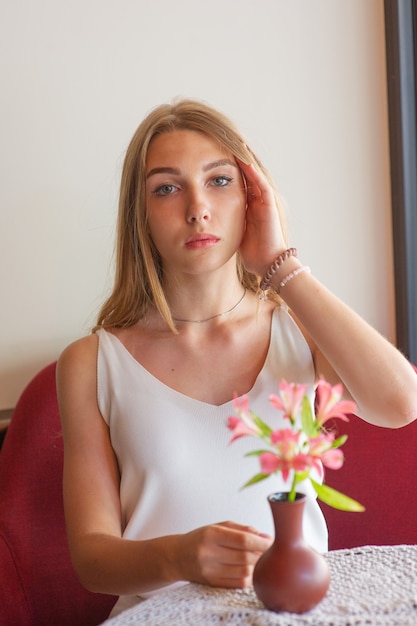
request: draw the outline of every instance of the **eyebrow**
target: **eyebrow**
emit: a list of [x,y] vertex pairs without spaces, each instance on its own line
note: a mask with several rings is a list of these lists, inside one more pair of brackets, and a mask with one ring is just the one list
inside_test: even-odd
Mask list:
[[229,159],[222,159],[209,163],[203,167],[203,171],[207,171],[215,168],[221,166],[228,165],[233,167],[237,167],[236,163],[233,161]]
[[[147,179],[156,174],[163,173],[178,175],[180,174],[180,170],[178,168],[168,167],[157,167],[150,170],[146,175],[146,179]],[[207,164],[203,167],[203,171],[206,172],[217,167],[226,165],[231,166],[236,168],[237,166],[235,162],[229,159],[221,159]]]

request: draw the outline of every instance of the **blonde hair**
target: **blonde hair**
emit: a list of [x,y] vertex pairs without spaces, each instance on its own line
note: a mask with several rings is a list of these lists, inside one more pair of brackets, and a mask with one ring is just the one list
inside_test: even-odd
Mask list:
[[[146,167],[147,153],[152,139],[159,135],[177,130],[190,130],[197,131],[206,135],[243,162],[253,164],[263,172],[274,190],[277,208],[283,227],[286,227],[281,209],[278,193],[268,173],[260,161],[247,145],[245,139],[231,121],[221,113],[202,102],[186,99],[182,99],[169,104],[164,104],[156,108],[145,118],[136,131],[127,149],[121,177],[117,237],[115,279],[112,293],[103,305],[98,315],[96,328],[127,327],[131,326],[144,317],[149,306],[155,306],[173,332],[177,332],[162,287],[162,265],[160,257],[150,237],[147,224],[147,212],[145,195]],[[259,287],[259,278],[245,270],[238,254],[237,271],[239,279],[246,288],[256,292]]]

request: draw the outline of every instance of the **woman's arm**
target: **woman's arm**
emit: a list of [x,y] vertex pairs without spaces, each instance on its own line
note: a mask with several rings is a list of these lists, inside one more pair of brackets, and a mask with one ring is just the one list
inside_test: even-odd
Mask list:
[[[280,294],[291,309],[308,337],[312,339],[312,350],[317,374],[334,383],[339,379],[358,406],[358,414],[368,422],[385,427],[402,427],[417,418],[417,376],[410,364],[396,348],[358,315],[343,303],[312,276],[303,272],[281,289]],[[279,277],[273,280],[279,284]],[[284,271],[291,271],[290,266]]]
[[[399,351],[375,330],[306,271],[299,273],[280,288],[280,282],[292,272],[302,266],[296,257],[289,257],[272,276],[271,286],[279,289],[280,294],[300,324],[311,346],[317,374],[333,383],[341,381],[358,406],[360,415],[368,422],[383,426],[399,427],[417,419],[417,377],[411,366]],[[287,246],[284,240],[273,195],[268,183],[262,174],[250,166],[240,163],[247,181],[248,193],[247,226],[241,247],[242,258],[248,270],[263,276],[277,257]]]
[[60,357],[57,370],[58,395],[64,439],[64,500],[69,546],[74,566],[82,583],[92,591],[121,595],[126,594],[139,594],[181,580],[200,582],[216,586],[241,587],[251,584],[253,567],[260,555],[270,544],[270,538],[260,535],[253,529],[227,522],[204,527],[183,535],[172,535],[144,541],[133,541],[122,538],[122,520],[119,496],[119,475],[117,462],[110,442],[109,431],[98,409],[96,388],[97,336],[91,335],[69,346]]

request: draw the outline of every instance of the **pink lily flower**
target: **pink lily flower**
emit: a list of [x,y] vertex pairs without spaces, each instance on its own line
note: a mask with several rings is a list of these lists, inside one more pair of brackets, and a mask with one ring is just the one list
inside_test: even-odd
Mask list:
[[240,419],[239,417],[229,416],[227,419],[227,424],[229,429],[233,431],[233,434],[231,438],[229,443],[231,443],[237,439],[243,436],[255,436],[259,435],[259,430],[252,421],[253,426]]
[[227,419],[227,427],[234,432],[229,443],[230,443],[243,436],[260,436],[260,430],[256,425],[251,416],[249,409],[248,396],[243,396],[241,400],[236,396],[234,398],[234,407],[239,417],[233,416],[229,416]]
[[330,469],[336,470],[342,468],[344,461],[344,454],[340,449],[334,448],[329,450],[322,455],[321,460],[324,465]]
[[299,444],[300,432],[294,432],[290,429],[281,429],[274,431],[271,435],[271,442],[277,449],[281,457],[286,459],[293,458],[299,450]]
[[278,394],[268,396],[272,406],[280,411],[283,416],[289,420],[286,428],[273,429],[250,409],[248,396],[234,397],[234,405],[235,415],[228,417],[227,424],[232,433],[231,443],[242,436],[255,436],[261,439],[265,447],[246,454],[258,458],[260,469],[243,487],[253,485],[273,474],[280,474],[284,482],[291,480],[291,486],[287,495],[288,501],[295,501],[298,483],[310,481],[311,485],[321,500],[331,506],[345,510],[359,511],[364,509],[359,503],[333,489],[324,489],[324,468],[339,469],[344,464],[344,456],[340,449],[346,439],[346,435],[336,439],[336,434],[322,426],[326,421],[335,417],[348,421],[347,414],[356,412],[357,408],[355,402],[342,400],[342,384],[332,385],[321,379],[318,384],[316,392],[316,400],[313,413],[306,392],[308,385],[300,383],[289,383],[285,380],[281,380]]
[[291,470],[298,472],[303,472],[310,467],[309,459],[306,455],[298,454],[290,459],[284,459],[273,453],[265,452],[260,455],[259,459],[262,473],[268,475],[278,471],[281,472],[284,483],[288,480]]
[[322,464],[330,469],[338,470],[342,467],[344,460],[343,452],[337,448],[332,448],[334,440],[334,433],[323,433],[309,440],[309,454],[311,458],[311,465],[322,475]]
[[309,439],[309,453],[313,456],[319,457],[330,449],[331,449],[335,438],[334,433],[329,432],[327,433],[321,433],[318,435]]
[[279,395],[272,394],[269,396],[269,400],[273,406],[284,413],[284,416],[291,420],[294,420],[300,409],[301,403],[306,391],[306,385],[304,384],[289,383],[282,379],[279,385]]
[[233,405],[236,412],[242,419],[247,419],[251,420],[249,406],[249,399],[247,395],[243,395],[240,399],[235,393],[233,401]]
[[337,449],[332,449],[325,452],[319,457],[311,456],[310,459],[310,467],[315,469],[317,473],[321,480],[323,480],[324,476],[323,466],[335,470],[339,469],[343,466],[344,460],[344,456],[341,450]]
[[353,413],[357,410],[357,406],[355,402],[346,400],[341,400],[343,392],[342,384],[337,384],[333,386],[325,380],[321,379],[318,384],[316,392],[316,418],[318,423],[322,425],[328,420],[332,418],[339,418],[345,421],[349,421],[346,414]]

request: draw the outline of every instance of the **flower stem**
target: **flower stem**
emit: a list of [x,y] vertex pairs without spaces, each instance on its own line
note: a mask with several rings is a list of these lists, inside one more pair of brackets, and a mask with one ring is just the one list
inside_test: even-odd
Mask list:
[[289,501],[291,502],[295,501],[296,495],[296,491],[297,477],[296,473],[294,473],[294,477],[292,483],[291,489],[289,493],[288,500]]

